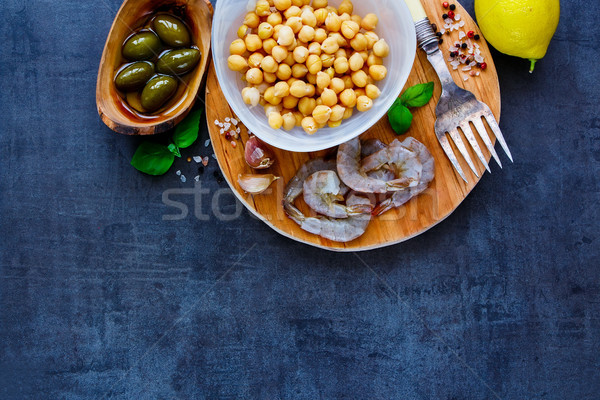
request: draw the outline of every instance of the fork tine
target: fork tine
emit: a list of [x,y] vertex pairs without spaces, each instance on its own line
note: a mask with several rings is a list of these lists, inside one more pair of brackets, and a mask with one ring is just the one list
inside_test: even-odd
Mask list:
[[510,151],[504,138],[502,133],[496,120],[491,113],[491,111],[484,112],[484,115],[488,124],[492,130],[497,139],[500,143],[506,154],[511,161],[514,162]]
[[455,155],[445,134],[437,137],[440,143],[447,156],[450,160],[454,167],[465,182],[468,183],[468,181],[465,176],[461,167]]
[[479,177],[479,175],[475,167],[461,138],[459,134],[457,129],[452,129],[449,133],[455,144],[464,158],[471,169],[476,176]]
[[466,122],[460,125],[461,130],[474,150],[479,159],[485,167],[487,171],[491,173],[491,171],[478,143],[469,125],[468,120]]
[[502,169],[502,164],[497,154],[485,127],[480,117],[475,117],[472,122],[474,125],[481,138],[490,152],[497,163]]

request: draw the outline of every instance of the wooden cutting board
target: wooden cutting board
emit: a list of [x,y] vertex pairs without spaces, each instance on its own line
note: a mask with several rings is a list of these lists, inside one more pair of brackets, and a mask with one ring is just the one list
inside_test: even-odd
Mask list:
[[[208,73],[206,91],[206,111],[210,135],[218,162],[226,180],[239,200],[253,213],[269,226],[284,236],[313,246],[336,251],[358,251],[378,248],[402,242],[419,235],[442,221],[454,211],[479,181],[462,159],[461,164],[470,183],[465,183],[455,171],[439,144],[434,134],[435,108],[441,92],[439,80],[423,51],[417,49],[417,55],[406,88],[416,84],[431,81],[435,82],[434,98],[424,107],[413,111],[413,125],[406,135],[400,137],[412,136],[426,145],[435,159],[435,178],[426,191],[403,206],[373,219],[364,235],[349,243],[334,242],[306,232],[286,216],[281,205],[285,185],[295,174],[300,166],[310,158],[334,152],[335,148],[317,153],[297,153],[274,149],[277,161],[272,167],[264,172],[256,172],[246,165],[244,158],[244,144],[248,138],[247,130],[242,126],[241,139],[234,148],[220,133],[220,128],[214,124],[215,120],[224,121],[226,117],[235,117],[220,89],[213,64]],[[497,73],[486,42],[482,38],[478,42],[488,68],[478,76],[463,80],[466,74],[459,69],[451,72],[457,84],[474,93],[478,99],[488,104],[498,121],[500,116],[500,93]],[[263,194],[253,196],[243,192],[238,183],[238,174],[269,173],[282,177]],[[387,144],[397,137],[385,117],[360,137],[362,138],[378,138]],[[444,11],[439,0],[421,0],[431,21],[441,28],[444,24],[441,17]],[[472,30],[480,33],[476,24],[458,2],[454,1],[456,11],[465,22],[464,31]],[[454,31],[449,35],[444,35],[444,42],[441,47],[445,57],[448,58],[448,44],[458,39],[458,31]],[[300,198],[296,203],[307,216],[311,212]],[[489,162],[490,156],[481,140],[480,145]],[[484,174],[485,168],[479,164],[479,175]],[[493,171],[499,171],[498,165],[490,165]],[[478,160],[472,152],[471,159]],[[495,143],[493,134],[489,132]]]

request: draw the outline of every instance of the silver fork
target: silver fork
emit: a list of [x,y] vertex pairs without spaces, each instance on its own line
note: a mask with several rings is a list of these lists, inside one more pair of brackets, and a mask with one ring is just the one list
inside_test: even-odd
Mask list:
[[[456,156],[453,151],[446,134],[450,136],[459,151],[475,175],[479,177],[477,170],[458,131],[460,129],[487,171],[491,172],[488,164],[484,156],[471,127],[470,122],[474,125],[476,131],[498,164],[502,168],[501,162],[483,123],[484,118],[510,160],[513,161],[512,156],[496,120],[488,106],[484,103],[477,100],[472,93],[457,86],[454,82],[438,45],[438,38],[435,34],[427,17],[418,0],[407,0],[416,21],[415,25],[419,47],[426,52],[428,60],[434,68],[442,85],[442,93],[436,108],[436,114],[435,133],[443,149],[457,171],[465,182],[468,182]],[[415,2],[418,4],[417,12]]]

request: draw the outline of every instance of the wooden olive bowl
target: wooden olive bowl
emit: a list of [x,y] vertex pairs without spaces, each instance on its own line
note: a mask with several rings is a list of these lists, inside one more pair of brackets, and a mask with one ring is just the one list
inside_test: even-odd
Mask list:
[[[104,123],[111,129],[119,133],[130,135],[150,135],[164,132],[172,128],[186,116],[195,102],[206,68],[210,53],[211,31],[213,8],[208,0],[125,0],[118,12],[107,38],[100,63],[96,91],[96,100],[98,112]],[[181,16],[188,25],[194,43],[202,53],[201,60],[194,70],[187,75],[180,82],[177,92],[158,113],[145,115],[136,112],[123,100],[114,83],[115,74],[122,63],[121,48],[125,39],[144,24],[150,16],[158,11],[172,11],[176,15]]]

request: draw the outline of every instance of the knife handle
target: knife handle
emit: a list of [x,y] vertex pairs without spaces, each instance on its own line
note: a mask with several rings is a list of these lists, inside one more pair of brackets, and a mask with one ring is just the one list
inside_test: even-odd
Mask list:
[[413,20],[415,24],[416,33],[419,46],[422,49],[428,54],[435,52],[439,48],[437,44],[439,39],[437,38],[425,11],[420,1],[421,0],[405,0],[406,3],[412,15]]

